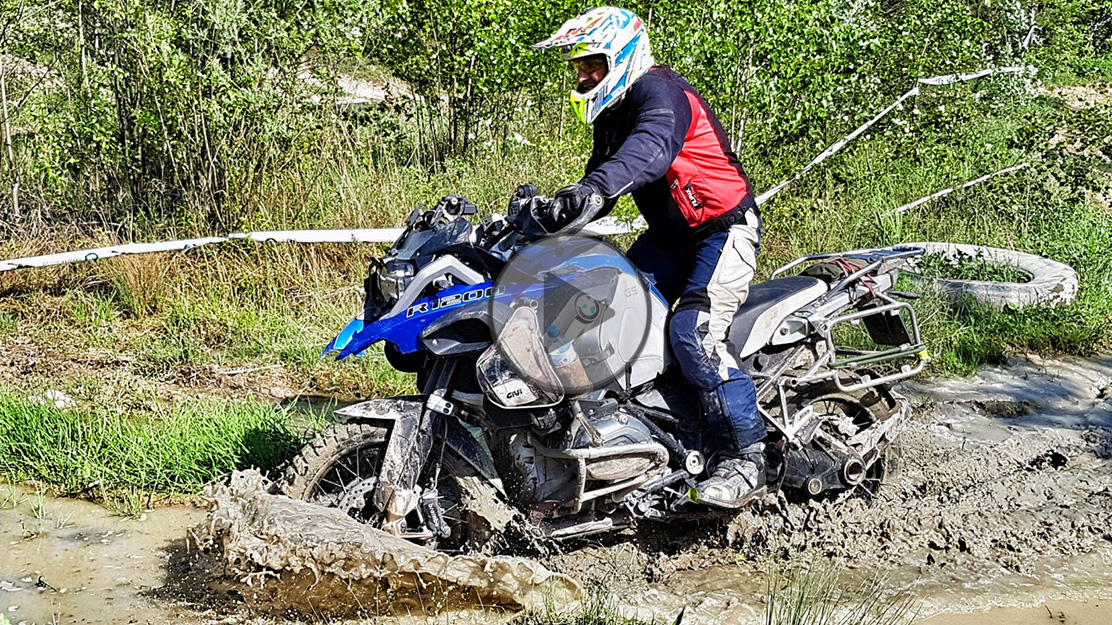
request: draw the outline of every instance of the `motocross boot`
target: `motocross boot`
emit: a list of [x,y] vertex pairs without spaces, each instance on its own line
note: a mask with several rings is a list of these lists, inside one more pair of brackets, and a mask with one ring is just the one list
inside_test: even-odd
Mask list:
[[727,508],[739,508],[766,492],[766,483],[764,449],[763,443],[755,443],[744,448],[735,454],[723,453],[721,458],[711,477],[699,483],[692,498],[701,503]]

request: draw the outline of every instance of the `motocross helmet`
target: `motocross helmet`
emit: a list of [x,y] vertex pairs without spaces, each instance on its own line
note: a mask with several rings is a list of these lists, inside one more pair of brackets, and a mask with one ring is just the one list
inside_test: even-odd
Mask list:
[[580,15],[565,22],[554,35],[533,45],[538,49],[561,48],[565,60],[569,61],[597,55],[605,58],[609,73],[593,88],[583,94],[574,88],[569,96],[575,113],[584,123],[591,124],[603,110],[620,99],[633,83],[654,65],[644,22],[630,11],[613,7],[592,8]]

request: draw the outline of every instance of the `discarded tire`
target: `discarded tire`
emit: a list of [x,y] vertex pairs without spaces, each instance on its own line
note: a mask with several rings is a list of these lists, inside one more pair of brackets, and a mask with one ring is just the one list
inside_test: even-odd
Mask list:
[[[983,304],[995,307],[1054,306],[1064,306],[1073,302],[1078,292],[1078,280],[1076,271],[1068,265],[1039,256],[1012,250],[964,244],[936,242],[913,242],[904,245],[924,248],[928,254],[943,254],[948,258],[957,259],[959,255],[978,257],[990,263],[1013,266],[1030,276],[1030,280],[1022,283],[931,278],[922,278],[932,283],[937,291],[957,298],[971,297]],[[917,272],[917,261],[910,261],[907,271],[911,273]]]

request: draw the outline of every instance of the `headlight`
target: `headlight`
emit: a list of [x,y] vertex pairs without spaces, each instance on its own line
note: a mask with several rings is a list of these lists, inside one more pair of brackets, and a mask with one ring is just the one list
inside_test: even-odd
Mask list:
[[412,262],[406,260],[392,259],[382,264],[377,275],[378,289],[389,300],[397,300],[409,284],[415,272],[415,268]]

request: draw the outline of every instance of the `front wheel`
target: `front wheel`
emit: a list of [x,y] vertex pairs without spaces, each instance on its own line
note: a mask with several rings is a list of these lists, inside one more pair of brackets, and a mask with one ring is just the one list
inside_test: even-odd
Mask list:
[[364,523],[375,523],[378,513],[371,502],[387,441],[387,432],[385,428],[359,423],[334,424],[325,429],[295,457],[279,485],[282,491],[291,498],[340,509],[350,516]]
[[[341,510],[358,521],[377,527],[381,527],[382,513],[372,503],[389,435],[388,429],[361,423],[334,424],[325,429],[295,457],[279,485],[282,492],[292,498]],[[446,472],[440,476],[435,490],[443,519],[449,530],[449,535],[437,539],[430,534],[424,518],[415,512],[406,518],[406,526],[402,535],[425,544],[451,550],[483,546],[493,535],[488,522],[462,505],[461,479],[478,479],[470,467],[449,451],[444,455]],[[422,475],[422,483],[429,484],[435,479],[428,466]]]

